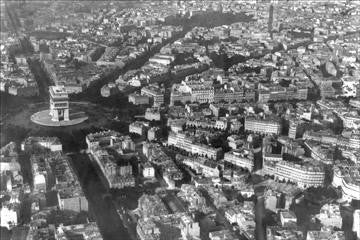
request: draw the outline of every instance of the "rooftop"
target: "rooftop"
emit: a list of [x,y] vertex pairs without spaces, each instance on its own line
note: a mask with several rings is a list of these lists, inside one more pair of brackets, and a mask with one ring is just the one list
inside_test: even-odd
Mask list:
[[59,97],[68,97],[68,94],[66,90],[65,86],[61,86],[60,85],[56,86],[50,86],[49,89],[52,96]]
[[295,228],[296,229],[285,227],[274,226],[270,226],[268,227],[267,228],[267,239],[270,240],[275,240],[279,239],[284,240],[302,240],[303,238],[303,233],[297,229]]
[[79,239],[86,240],[101,240],[103,239],[101,235],[98,227],[96,223],[94,222],[90,222],[90,223],[75,225],[64,226],[60,226],[57,230],[58,234],[58,239],[61,240],[81,240]]
[[332,232],[328,231],[308,231],[307,235],[307,239],[320,240],[343,240],[345,239],[345,235],[343,231],[336,231]]

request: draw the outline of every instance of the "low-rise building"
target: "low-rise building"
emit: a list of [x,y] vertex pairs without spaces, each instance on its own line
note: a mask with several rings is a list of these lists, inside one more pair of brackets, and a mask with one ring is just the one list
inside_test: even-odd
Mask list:
[[144,219],[149,218],[153,216],[160,216],[168,214],[168,211],[165,205],[158,195],[153,195],[143,194],[138,200],[138,207],[140,216]]
[[[12,173],[12,178],[13,178],[18,175],[20,176],[21,168],[21,166],[19,162],[19,158],[16,148],[17,150],[17,144],[16,146],[15,142],[11,142],[1,148],[0,151],[0,174],[4,174],[3,177],[8,176],[6,175],[7,171]],[[4,178],[4,185],[6,181]],[[7,177],[11,178],[11,175]]]
[[74,236],[80,236],[85,239],[97,240],[101,240],[103,239],[96,222],[90,222],[88,223],[75,225],[71,225],[65,226],[61,225],[56,229],[56,233],[55,236],[56,240],[70,240],[74,239]]
[[320,208],[320,213],[315,216],[320,222],[324,227],[335,227],[339,229],[341,229],[342,223],[342,218],[340,212],[340,206],[336,204],[326,204]]
[[341,166],[335,166],[333,172],[334,170],[332,185],[336,187],[340,187],[342,191],[342,198],[347,201],[351,202],[353,200],[360,200],[360,177],[359,173],[360,171],[359,167]]
[[153,127],[149,129],[147,133],[147,138],[149,141],[158,140],[158,137],[159,139],[161,133],[161,129],[158,127]]
[[[220,208],[225,206],[230,203],[229,202],[224,193],[221,189],[209,186],[209,187],[206,188],[206,190],[212,201],[215,206],[215,207]],[[233,203],[232,201],[231,203]]]
[[24,151],[30,151],[37,148],[37,147],[44,148],[48,149],[54,152],[58,151],[62,151],[62,145],[60,141],[57,137],[29,137],[23,141],[21,145],[21,150]]
[[152,143],[144,143],[143,146],[143,153],[148,159],[151,163],[159,167],[163,175],[165,181],[167,181],[170,185],[174,185],[174,181],[177,180],[181,180],[183,176],[182,172],[181,171],[176,165],[172,159],[165,153],[160,144]]
[[303,232],[296,228],[287,227],[273,226],[268,226],[266,230],[266,239],[269,240],[303,240],[304,238]]
[[219,231],[210,232],[209,235],[210,240],[235,240],[239,238],[230,230],[221,230]]
[[158,108],[147,108],[145,112],[145,119],[151,121],[160,121],[161,119],[160,109]]
[[103,174],[106,181],[107,188],[116,188],[118,189],[126,187],[131,187],[135,186],[135,179],[132,173],[132,167],[129,161],[122,161],[120,162],[115,160],[114,156],[110,154],[106,149],[100,149],[93,152],[92,151],[92,155],[95,160],[99,166]]
[[253,239],[254,236],[255,224],[254,203],[246,201],[241,205],[237,205],[228,207],[225,211],[225,218],[232,224],[236,223],[244,233],[248,233],[246,234],[251,237],[248,239]]
[[311,154],[311,157],[318,161],[320,161],[324,163],[325,164],[332,164],[334,161],[334,152],[335,152],[334,148],[325,145],[320,143],[316,142],[310,140],[309,142],[308,140],[303,143]]
[[167,124],[168,127],[169,125],[171,132],[172,132],[176,133],[184,131],[183,130],[183,126],[185,126],[186,122],[186,120],[182,118],[178,119],[168,119]]
[[144,177],[147,178],[154,178],[155,176],[155,170],[153,166],[148,162],[145,162],[143,165],[143,170],[142,172]]
[[51,172],[51,169],[48,161],[40,156],[38,155],[32,155],[30,158],[31,166],[31,170],[33,178],[33,191],[36,192],[47,192],[48,176]]
[[244,145],[245,143],[246,142],[237,135],[232,135],[227,138],[228,144],[229,147],[234,150],[238,149]]
[[85,139],[89,150],[94,151],[100,148],[105,147],[120,148],[118,149],[129,151],[134,151],[135,149],[135,144],[129,136],[125,136],[115,131],[111,130],[104,130],[106,131],[102,131],[88,134]]
[[345,235],[343,231],[308,231],[307,233],[306,240],[345,240]]
[[301,119],[297,118],[294,118],[289,120],[289,126],[288,137],[291,139],[295,139],[299,137],[303,134],[302,129],[304,129],[304,127],[305,121]]
[[356,111],[345,111],[341,112],[335,111],[342,121],[345,128],[354,129],[360,129],[360,114]]
[[254,158],[253,154],[250,150],[246,150],[246,149],[242,151],[234,151],[228,152],[224,154],[224,161],[235,165],[239,167],[247,169],[250,171],[252,171],[254,167]]
[[185,201],[189,203],[189,210],[192,211],[205,211],[206,205],[206,200],[202,195],[197,189],[194,185],[186,184],[182,184],[181,187],[181,191],[176,195]]
[[134,104],[135,105],[146,105],[150,103],[150,100],[148,96],[138,94],[134,93],[128,95],[128,100],[129,102]]
[[0,209],[0,226],[3,227],[4,227],[10,230],[13,226],[14,228],[18,223],[18,213],[16,210],[16,209],[9,208],[8,206],[2,206]]
[[137,223],[136,229],[138,237],[141,239],[139,240],[160,240],[160,230],[156,225],[154,221],[150,218],[140,218]]
[[105,85],[101,88],[100,92],[102,97],[109,97],[114,95],[120,92],[119,91],[119,90],[115,83],[110,83]]
[[149,97],[151,100],[152,106],[154,107],[158,107],[164,104],[164,91],[158,87],[154,85],[148,85],[150,86],[143,87],[141,90],[141,95]]
[[175,59],[175,56],[173,55],[157,54],[156,54],[148,60],[150,61],[148,62],[152,63],[161,64],[167,66],[171,64]]
[[206,82],[206,83],[200,81],[196,81],[188,80],[190,81],[185,81],[180,84],[174,84],[172,87],[170,98],[170,105],[174,105],[175,102],[180,102],[184,104],[188,102],[209,103],[213,102],[214,98],[214,88],[210,83]]
[[360,99],[351,99],[349,102],[349,104],[353,107],[358,108],[356,109],[360,109]]
[[83,192],[78,179],[76,175],[70,166],[69,159],[65,156],[60,157],[54,160],[50,158],[49,160],[52,167],[52,172],[56,182],[55,187],[57,191],[58,205],[61,210],[67,210],[76,212],[87,211],[89,210],[88,202]]
[[238,132],[243,125],[242,124],[238,119],[231,119],[230,122],[230,132]]
[[147,127],[146,128],[145,123],[138,121],[136,121],[132,123],[129,126],[129,132],[132,133],[142,136],[146,133]]
[[360,135],[356,130],[352,130],[354,131],[348,136],[338,135],[336,135],[329,131],[316,131],[318,132],[310,131],[305,131],[303,138],[305,140],[310,140],[320,142],[320,143],[332,146],[337,146],[345,148],[356,149],[360,149]]
[[299,188],[291,184],[285,183],[276,183],[272,180],[268,179],[270,180],[266,180],[267,182],[267,188],[264,193],[263,198],[264,196],[264,204],[266,209],[271,211],[275,213],[278,213],[280,209],[280,211],[287,211],[291,208],[290,207],[293,202],[294,198],[302,192],[302,189]]
[[193,218],[187,215],[185,215],[180,218],[180,220],[179,227],[181,231],[181,234],[184,240],[191,240],[196,239],[194,240],[200,239],[200,227],[199,223],[194,221]]
[[206,177],[217,178],[220,176],[220,171],[217,163],[211,160],[204,158],[188,158],[184,160],[183,163],[184,164],[188,166],[198,174],[201,174]]
[[285,211],[281,211],[279,212],[281,225],[284,227],[285,226],[291,224],[296,224],[297,220],[296,215],[292,212],[287,210]]
[[200,228],[199,223],[194,221],[193,217],[190,216],[186,213],[175,213],[173,214],[169,214],[155,215],[145,218],[139,218],[137,226],[137,233],[141,240],[166,239],[177,239],[192,240],[196,240],[200,239]]

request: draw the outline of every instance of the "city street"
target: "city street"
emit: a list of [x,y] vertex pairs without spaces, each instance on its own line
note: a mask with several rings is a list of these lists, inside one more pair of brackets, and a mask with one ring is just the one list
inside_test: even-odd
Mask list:
[[120,235],[124,239],[131,239],[124,225],[117,212],[113,202],[110,197],[105,197],[109,194],[99,177],[92,163],[86,154],[74,154],[70,155],[71,159],[71,164],[73,168],[78,176],[80,183],[87,198],[89,202],[89,205],[95,215],[97,223],[103,236],[105,240],[118,240]]

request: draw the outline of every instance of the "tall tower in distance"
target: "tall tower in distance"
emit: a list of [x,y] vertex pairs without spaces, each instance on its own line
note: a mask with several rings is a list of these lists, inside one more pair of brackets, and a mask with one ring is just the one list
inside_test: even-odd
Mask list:
[[273,16],[274,8],[272,3],[269,8],[269,14],[268,25],[268,29],[271,39],[273,38],[272,29],[273,31]]
[[56,122],[63,121],[69,121],[69,99],[68,94],[64,86],[50,86],[49,88],[50,102],[50,112],[51,120]]

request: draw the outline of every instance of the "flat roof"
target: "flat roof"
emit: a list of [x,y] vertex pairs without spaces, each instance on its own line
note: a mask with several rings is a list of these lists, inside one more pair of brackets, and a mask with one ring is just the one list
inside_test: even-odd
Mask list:
[[50,94],[52,98],[62,98],[66,99],[68,98],[68,94],[64,86],[60,86],[60,85],[58,86],[50,86],[49,89]]

